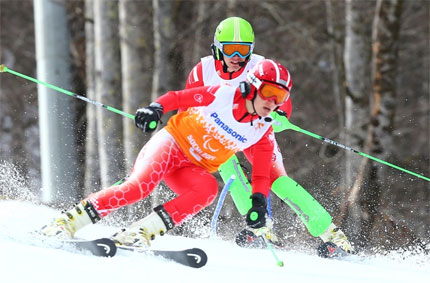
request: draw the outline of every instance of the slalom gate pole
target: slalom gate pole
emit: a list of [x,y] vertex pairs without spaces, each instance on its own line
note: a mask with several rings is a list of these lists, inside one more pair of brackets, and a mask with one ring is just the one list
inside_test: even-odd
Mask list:
[[337,142],[305,130],[293,124],[287,119],[285,119],[285,123],[287,124],[286,129],[290,129],[307,135],[317,139],[322,140],[322,141],[336,146],[355,153],[367,158],[371,159],[375,161],[391,167],[409,174],[420,178],[430,182],[430,178],[414,172],[408,170],[395,165],[372,156],[349,147],[341,144]]
[[0,72],[7,72],[20,77],[36,83],[40,84],[57,91],[76,98],[95,105],[98,106],[102,107],[112,112],[122,115],[126,117],[134,120],[135,116],[128,113],[127,113],[113,107],[105,105],[101,103],[79,95],[69,91],[53,85],[36,79],[26,75],[20,73],[15,71],[8,68],[4,65],[0,65]]
[[271,203],[270,190],[267,198],[267,207],[268,217],[271,219],[273,219],[272,214]]
[[213,217],[211,223],[211,231],[212,235],[216,235],[216,225],[217,219],[224,201],[224,200],[229,189],[231,184],[232,184],[236,177],[235,175],[231,175],[231,176],[227,182],[224,186],[219,198]]
[[260,228],[261,236],[263,239],[269,250],[270,250],[276,261],[278,266],[282,267],[284,266],[284,262],[278,258],[272,246],[268,240],[266,239],[265,234],[262,229],[263,228]]

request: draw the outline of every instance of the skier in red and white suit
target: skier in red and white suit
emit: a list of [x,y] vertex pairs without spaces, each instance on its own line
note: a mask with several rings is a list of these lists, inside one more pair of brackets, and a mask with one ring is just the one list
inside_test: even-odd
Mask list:
[[153,131],[164,113],[183,107],[188,109],[171,117],[166,127],[155,134],[142,149],[137,158],[129,178],[122,184],[104,189],[91,195],[72,209],[64,213],[51,224],[45,227],[42,231],[45,235],[72,237],[77,230],[89,223],[94,223],[111,212],[123,206],[132,204],[147,197],[163,178],[178,196],[155,208],[153,213],[115,234],[113,238],[117,243],[125,245],[148,245],[150,240],[185,221],[213,202],[218,192],[218,183],[212,174],[237,151],[254,150],[254,165],[252,175],[252,199],[253,205],[246,217],[248,226],[255,228],[265,227],[266,221],[266,198],[271,185],[269,175],[274,142],[271,113],[286,101],[289,96],[290,74],[284,66],[272,60],[264,60],[259,62],[248,74],[246,91],[230,86],[208,86],[178,91],[171,91],[160,97],[148,106],[137,110],[135,118],[136,126],[146,132]]
[[[238,87],[240,82],[245,81],[247,72],[259,62],[265,58],[256,54],[252,54],[249,60],[245,60],[245,58],[241,58],[237,55],[231,58],[225,57],[224,61],[216,60],[211,56],[204,57],[191,71],[186,82],[186,89],[204,86],[225,84]],[[281,151],[275,139],[275,141],[270,172],[270,183],[272,184],[275,180],[281,176],[286,176],[287,174],[283,163],[283,159]],[[290,117],[292,110],[292,104],[291,99],[288,99],[275,110],[284,112],[287,118]],[[236,71],[228,71],[225,65],[229,66],[233,60],[242,63],[238,64]],[[251,165],[252,163],[259,160],[254,160],[252,151],[249,150],[244,152]],[[185,109],[179,109],[179,111],[183,111]]]

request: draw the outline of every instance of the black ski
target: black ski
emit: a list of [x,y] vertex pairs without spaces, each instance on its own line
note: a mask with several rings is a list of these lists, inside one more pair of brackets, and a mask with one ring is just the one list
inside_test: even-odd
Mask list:
[[200,268],[206,265],[208,257],[206,253],[202,249],[196,248],[189,249],[183,250],[155,250],[148,248],[135,247],[125,246],[118,245],[117,247],[122,250],[125,250],[133,252],[137,252],[159,256],[193,268]]
[[91,240],[76,239],[66,240],[47,238],[43,238],[42,241],[49,247],[60,249],[64,249],[67,250],[68,248],[75,249],[79,251],[87,251],[91,252],[94,256],[108,257],[112,257],[116,254],[117,248],[115,244],[111,239],[107,238],[102,238]]

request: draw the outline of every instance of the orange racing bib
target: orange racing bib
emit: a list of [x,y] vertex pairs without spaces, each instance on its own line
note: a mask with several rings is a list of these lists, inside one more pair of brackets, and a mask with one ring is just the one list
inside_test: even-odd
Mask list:
[[236,88],[226,85],[219,88],[214,94],[215,98],[213,102],[207,106],[194,107],[190,108],[186,111],[176,114],[169,119],[166,129],[174,138],[190,161],[197,165],[204,167],[210,172],[216,172],[219,166],[228,160],[232,155],[253,145],[259,141],[270,127],[273,122],[266,122],[264,118],[250,122],[243,123],[236,121],[233,115],[233,104]]

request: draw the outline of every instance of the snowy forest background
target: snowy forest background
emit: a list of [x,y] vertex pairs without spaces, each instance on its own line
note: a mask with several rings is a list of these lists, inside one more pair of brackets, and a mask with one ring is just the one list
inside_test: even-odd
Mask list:
[[[292,72],[294,85],[292,92],[293,112],[290,120],[297,126],[417,173],[430,177],[430,133],[429,70],[430,52],[429,19],[430,2],[393,0],[365,1],[352,0],[344,1],[261,1],[247,0],[210,1],[162,0],[76,1],[54,0],[66,9],[68,26],[64,32],[69,36],[70,72],[72,79],[71,91],[133,114],[138,107],[145,105],[168,90],[184,88],[188,73],[201,57],[209,55],[215,29],[220,21],[229,16],[241,16],[252,23],[256,37],[255,53],[280,61]],[[385,250],[427,245],[430,241],[430,186],[428,182],[293,131],[284,131],[276,136],[285,158],[284,163],[290,176],[301,184],[324,206],[357,246],[364,249]],[[79,172],[73,183],[57,188],[59,194],[74,187],[78,193],[72,200],[79,199],[126,176],[140,148],[151,137],[137,130],[129,119],[73,98],[67,98],[74,115],[66,120],[73,125],[76,163],[68,164]],[[32,200],[40,202],[41,180],[37,85],[6,73],[0,73],[0,198],[22,199],[24,187],[33,195]],[[33,0],[14,1],[0,0],[0,64],[37,78]],[[289,244],[316,245],[316,240],[310,236],[293,212],[279,198],[271,197],[276,230]],[[131,207],[116,212],[106,221],[129,222],[147,213],[151,207],[172,196],[168,189],[163,188],[150,198]],[[227,239],[243,228],[244,222],[228,197],[220,216],[219,233]],[[190,236],[201,236],[197,227],[208,227],[216,202],[182,227],[178,232]],[[68,199],[48,204],[57,208],[67,208],[73,201]],[[59,114],[55,119],[65,119]]]

